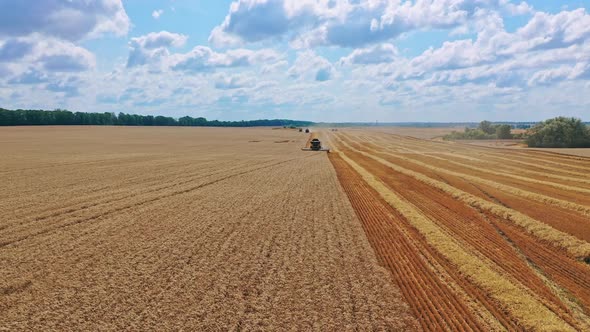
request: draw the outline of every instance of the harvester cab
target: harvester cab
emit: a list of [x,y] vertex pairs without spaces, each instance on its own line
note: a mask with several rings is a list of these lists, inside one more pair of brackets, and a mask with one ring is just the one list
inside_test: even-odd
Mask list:
[[306,151],[325,151],[330,152],[330,149],[325,147],[322,147],[321,142],[318,138],[315,138],[310,141],[310,145],[309,148],[304,148],[301,150]]

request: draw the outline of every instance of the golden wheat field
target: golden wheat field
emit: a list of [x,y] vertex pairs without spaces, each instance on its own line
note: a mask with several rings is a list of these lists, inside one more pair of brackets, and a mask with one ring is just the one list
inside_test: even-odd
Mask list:
[[0,267],[0,330],[87,330],[322,330],[410,330],[415,323],[387,271],[379,265],[350,204],[325,153],[307,153],[300,150],[307,140],[307,134],[289,130],[246,129],[91,127],[0,128]]
[[[328,331],[365,330],[398,331],[590,331],[590,264],[590,195],[590,158],[529,150],[496,148],[430,140],[445,130],[367,129],[312,130],[312,135],[286,129],[103,127],[0,127],[0,330],[305,330]],[[332,149],[332,153],[300,151],[315,136]]]

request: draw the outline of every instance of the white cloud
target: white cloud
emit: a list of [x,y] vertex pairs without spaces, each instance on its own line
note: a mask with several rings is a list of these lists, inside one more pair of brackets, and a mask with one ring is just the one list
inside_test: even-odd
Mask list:
[[83,1],[48,0],[44,1],[0,1],[0,61],[8,70],[7,82],[24,85],[43,84],[47,91],[62,92],[71,97],[78,95],[74,85],[84,83],[71,79],[72,75],[94,70],[96,66],[96,59],[94,54],[83,47],[78,43],[110,34],[121,36],[126,35],[130,26],[130,21],[120,0],[89,0]]
[[131,39],[129,43],[130,53],[127,62],[127,68],[148,64],[158,63],[161,59],[169,56],[168,48],[173,47],[182,47],[186,42],[189,36],[169,32],[167,31],[163,31],[159,32],[153,32],[143,36]]
[[323,82],[333,79],[336,74],[336,71],[333,65],[327,60],[311,51],[303,51],[298,53],[298,55],[293,65],[288,71],[289,76],[295,78],[303,80]]
[[590,38],[590,16],[583,7],[572,11],[563,11],[554,15],[541,12],[537,12],[529,22],[523,27],[518,30],[515,35],[515,41],[511,41],[514,45],[511,49],[515,51],[524,51],[534,49],[542,49],[566,47],[570,45],[585,41]]
[[524,1],[518,4],[515,4],[511,3],[507,0],[504,1],[505,7],[508,12],[513,15],[521,15],[530,14],[534,13],[534,10],[532,6],[525,2]]
[[384,63],[391,63],[397,58],[399,53],[396,47],[393,44],[385,43],[362,49],[358,49],[354,50],[351,54],[346,57],[342,58],[340,61],[341,64],[358,64],[362,65]]
[[222,53],[217,52],[206,46],[198,46],[186,54],[175,54],[170,57],[171,67],[175,70],[194,72],[204,72],[211,71],[217,68],[247,67],[253,65],[273,63],[281,60],[283,56],[274,50],[266,49],[257,50],[241,49],[235,49]]
[[209,39],[214,45],[225,45],[240,42],[253,42],[289,36],[292,40],[292,46],[299,48],[307,48],[322,45],[334,45],[346,47],[358,47],[369,44],[389,41],[406,32],[422,29],[451,29],[465,24],[473,20],[476,12],[481,9],[504,9],[514,13],[526,13],[531,9],[525,2],[515,5],[506,0],[423,0],[419,1],[367,0],[348,1],[328,0],[313,1],[309,0],[239,0],[232,3],[228,14],[220,25],[213,29]]
[[215,88],[222,90],[230,90],[248,87],[251,87],[253,84],[253,80],[243,75],[239,75],[229,76],[223,74],[217,76],[215,80]]
[[166,31],[156,32],[158,33],[153,32],[143,36],[131,39],[131,43],[138,45],[143,48],[148,49],[153,49],[165,47],[181,47],[187,42],[188,36],[180,34],[172,33]]
[[75,41],[85,38],[95,38],[106,33],[113,33],[117,35],[124,35],[129,31],[130,21],[120,0],[95,0],[79,1],[46,0],[42,1],[0,1],[0,37],[22,37],[35,33],[62,39]]
[[152,17],[157,20],[158,19],[159,19],[164,12],[164,10],[160,9],[158,10],[154,10],[152,13]]
[[32,68],[49,72],[78,72],[88,70],[95,68],[96,62],[95,56],[91,52],[68,41],[61,40],[34,34],[27,37],[8,39],[0,44],[0,62],[5,62],[11,64],[12,68],[22,73],[28,68]]

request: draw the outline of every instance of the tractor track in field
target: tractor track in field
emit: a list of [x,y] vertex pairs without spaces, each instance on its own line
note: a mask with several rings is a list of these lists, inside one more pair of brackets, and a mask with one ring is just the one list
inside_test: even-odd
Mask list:
[[[182,171],[177,173],[168,173],[165,175],[174,177],[176,181],[183,180],[169,185],[162,185],[162,178],[157,178],[146,181],[142,181],[142,185],[140,188],[140,193],[129,193],[131,190],[120,184],[98,188],[95,189],[99,194],[87,196],[80,198],[81,202],[75,204],[64,206],[56,211],[56,207],[48,207],[45,211],[38,209],[30,209],[34,212],[29,216],[23,215],[19,211],[19,217],[14,219],[22,226],[27,222],[35,222],[44,221],[51,218],[62,216],[94,207],[110,204],[122,200],[134,197],[164,190],[185,184],[189,182],[227,171],[223,169],[219,171],[203,173],[193,173],[186,175],[186,171]],[[51,212],[47,214],[39,214],[39,212]],[[234,168],[238,170],[239,166]]]
[[[91,221],[97,220],[118,213],[131,209],[137,208],[143,205],[152,203],[164,199],[188,193],[219,182],[239,176],[251,173],[276,166],[296,160],[297,158],[278,162],[268,165],[253,168],[246,171],[237,172],[220,178],[197,185],[167,193],[145,200],[141,200],[133,204],[127,205],[104,211],[104,210],[97,214],[79,219],[66,218],[67,222],[59,224],[55,227],[50,227],[19,237],[12,239],[5,239],[0,242],[0,249],[7,246],[38,236],[43,235],[68,227]],[[177,187],[178,184],[162,187],[149,192],[160,192],[166,189]],[[193,180],[186,180],[180,184],[185,184],[193,182]],[[85,209],[70,211],[73,212],[78,212]],[[114,202],[110,201],[104,203],[104,205]],[[120,201],[126,198],[122,198],[114,201]],[[70,212],[56,215],[61,216]],[[314,155],[304,157],[306,159]]]
[[[70,205],[64,206],[59,209],[48,207],[45,211],[38,209],[34,210],[30,216],[20,216],[15,220],[20,221],[20,225],[24,224],[23,220],[30,222],[35,222],[44,221],[51,218],[62,216],[95,207],[106,205],[131,198],[148,194],[164,191],[168,189],[178,187],[201,179],[237,170],[249,165],[241,164],[240,165],[227,168],[218,166],[210,168],[216,170],[211,173],[208,169],[204,169],[198,172],[191,172],[187,173],[186,171],[166,173],[165,176],[174,177],[174,182],[170,184],[163,184],[162,178],[156,178],[144,181],[134,187],[129,185],[125,186],[120,184],[106,187],[102,190],[103,192],[96,195],[92,195],[80,198],[80,202]],[[39,214],[39,211],[45,212],[55,210],[47,214]]]

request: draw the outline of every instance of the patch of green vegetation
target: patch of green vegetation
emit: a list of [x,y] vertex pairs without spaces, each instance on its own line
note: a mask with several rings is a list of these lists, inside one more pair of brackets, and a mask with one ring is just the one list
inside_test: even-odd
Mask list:
[[580,119],[563,117],[558,117],[541,122],[529,130],[526,141],[529,147],[554,148],[586,148],[590,147],[590,130]]
[[[473,129],[466,127],[464,132],[460,132],[454,131],[450,134],[444,136],[443,139],[446,140],[474,140],[497,139],[511,139],[516,137],[511,132],[512,126],[505,124],[494,124],[488,121],[482,121],[477,128]],[[522,138],[522,134],[520,134],[518,138]]]

